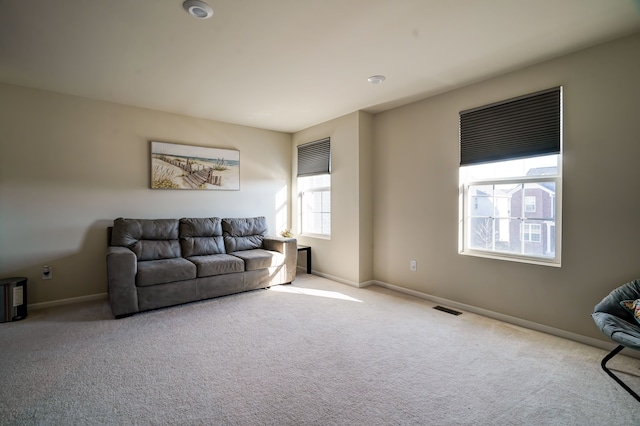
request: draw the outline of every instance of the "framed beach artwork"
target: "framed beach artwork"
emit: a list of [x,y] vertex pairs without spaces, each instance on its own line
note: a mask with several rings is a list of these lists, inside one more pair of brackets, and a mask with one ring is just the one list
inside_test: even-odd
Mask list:
[[185,189],[208,190],[240,190],[240,154],[238,150],[205,147],[151,141],[151,189]]

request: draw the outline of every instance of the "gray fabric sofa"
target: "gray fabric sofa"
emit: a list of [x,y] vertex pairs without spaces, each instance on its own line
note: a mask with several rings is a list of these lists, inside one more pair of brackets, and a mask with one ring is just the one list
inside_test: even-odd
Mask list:
[[212,217],[207,218],[157,219],[116,219],[111,230],[110,243],[106,256],[109,298],[114,317],[121,318],[143,311],[283,284],[291,283],[295,278],[297,258],[297,244],[295,239],[268,236],[265,217],[224,219]]

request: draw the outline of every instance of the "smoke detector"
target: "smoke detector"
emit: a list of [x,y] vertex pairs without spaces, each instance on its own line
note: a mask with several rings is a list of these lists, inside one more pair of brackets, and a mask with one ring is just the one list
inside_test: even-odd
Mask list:
[[374,75],[368,78],[368,82],[372,84],[380,84],[386,80],[385,76],[381,75]]
[[207,19],[213,16],[213,10],[208,4],[203,1],[197,0],[186,0],[183,4],[183,8],[192,16],[198,19]]

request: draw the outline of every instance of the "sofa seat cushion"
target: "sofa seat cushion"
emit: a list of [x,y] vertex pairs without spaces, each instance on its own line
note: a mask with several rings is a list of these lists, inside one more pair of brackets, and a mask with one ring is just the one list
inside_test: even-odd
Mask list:
[[177,258],[173,259],[166,259],[146,261],[141,261],[137,263],[136,285],[139,287],[149,286],[168,283],[178,281],[182,281],[196,278],[196,265],[184,258]]
[[243,260],[245,264],[245,270],[250,271],[269,268],[270,267],[275,267],[283,265],[286,257],[281,253],[262,249],[254,249],[252,250],[239,251],[231,253],[231,254]]
[[199,256],[193,256],[187,259],[196,265],[197,271],[197,277],[203,277],[235,273],[244,272],[245,268],[244,261],[237,257],[226,254],[215,254],[217,255]]

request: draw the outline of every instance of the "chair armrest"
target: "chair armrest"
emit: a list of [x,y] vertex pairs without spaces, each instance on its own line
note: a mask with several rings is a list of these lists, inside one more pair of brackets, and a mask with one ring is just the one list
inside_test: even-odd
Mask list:
[[108,290],[110,302],[113,314],[117,318],[138,312],[138,300],[135,279],[137,271],[137,258],[134,252],[125,247],[110,246],[107,250],[106,260],[107,264]]
[[298,251],[297,250],[297,240],[294,238],[287,238],[275,236],[266,236],[263,241],[263,249],[280,252],[285,256],[284,271],[284,282],[290,283],[294,280],[296,275]]
[[605,336],[618,343],[640,351],[640,328],[637,324],[628,322],[611,314],[603,312],[596,312],[592,314],[593,320]]

